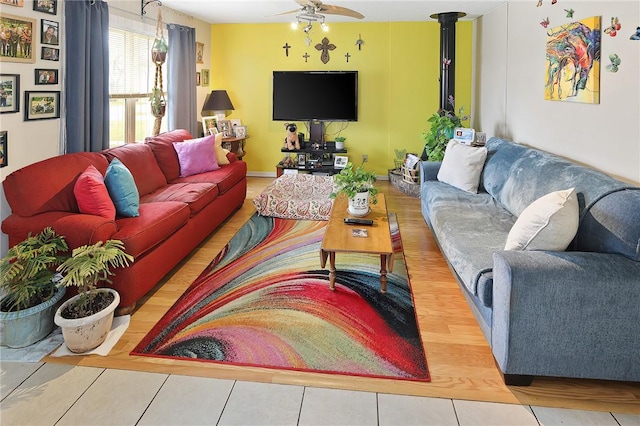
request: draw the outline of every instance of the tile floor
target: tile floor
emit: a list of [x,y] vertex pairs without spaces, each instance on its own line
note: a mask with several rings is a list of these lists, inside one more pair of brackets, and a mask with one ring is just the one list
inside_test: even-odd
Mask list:
[[527,406],[337,390],[299,386],[257,383],[162,374],[53,364],[2,362],[0,366],[0,422],[2,426],[19,425],[293,425],[557,425],[640,426],[640,415],[633,415]]

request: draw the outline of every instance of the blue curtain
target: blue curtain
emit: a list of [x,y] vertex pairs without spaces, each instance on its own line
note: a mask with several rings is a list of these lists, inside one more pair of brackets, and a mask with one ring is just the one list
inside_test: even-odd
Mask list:
[[108,46],[109,12],[107,3],[100,0],[79,0],[65,2],[64,10],[66,35],[65,40],[65,107],[66,111],[65,126],[66,140],[65,153],[92,151],[96,152],[109,147],[109,51]]
[[181,129],[186,129],[195,137],[199,136],[197,117],[197,102],[195,78],[196,72],[195,29],[175,24],[168,24],[168,40],[167,73],[167,104],[168,130]]

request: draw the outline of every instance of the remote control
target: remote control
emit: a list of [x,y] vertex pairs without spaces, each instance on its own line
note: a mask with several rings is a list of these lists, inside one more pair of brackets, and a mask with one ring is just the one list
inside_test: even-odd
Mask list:
[[369,226],[373,225],[373,220],[367,219],[347,218],[345,218],[344,221],[345,224],[354,225],[364,225]]

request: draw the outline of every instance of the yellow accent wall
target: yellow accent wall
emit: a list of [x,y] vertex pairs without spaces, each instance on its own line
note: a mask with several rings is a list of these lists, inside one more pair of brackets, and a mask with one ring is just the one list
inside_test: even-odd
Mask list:
[[[359,165],[363,154],[369,155],[366,168],[384,176],[393,165],[394,149],[402,149],[421,154],[423,142],[420,136],[427,125],[426,119],[439,108],[439,23],[432,22],[383,23],[332,23],[328,33],[323,33],[316,24],[310,34],[313,43],[307,47],[303,30],[293,31],[288,24],[216,24],[211,26],[211,89],[227,89],[235,108],[228,118],[240,118],[248,128],[247,154],[244,158],[250,172],[275,172],[275,166],[285,154],[280,152],[285,135],[284,122],[272,120],[272,70],[359,70],[359,102],[358,121],[347,123],[335,122],[326,127],[326,140],[331,140],[344,124],[348,126],[340,133],[347,138],[345,144],[351,161]],[[457,23],[456,82],[456,105],[471,105],[472,37],[472,21],[461,21]],[[320,52],[313,47],[326,36],[337,48],[330,53],[330,61],[324,65],[320,59]],[[365,42],[360,51],[355,43],[360,35]],[[304,123],[298,122],[298,129],[309,136]],[[285,55],[284,43],[290,44],[289,55]],[[303,56],[306,52],[310,55],[306,63]],[[347,64],[345,53],[351,54]]]

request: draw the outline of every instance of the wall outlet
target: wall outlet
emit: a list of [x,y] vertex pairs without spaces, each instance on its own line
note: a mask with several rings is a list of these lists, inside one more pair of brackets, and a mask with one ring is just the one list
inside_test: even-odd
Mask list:
[[362,161],[363,163],[368,161],[368,156],[367,154],[363,154],[362,157]]

